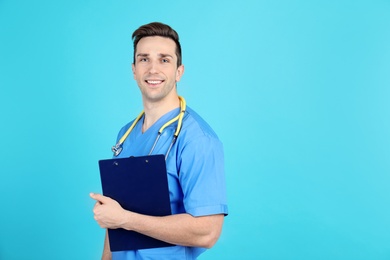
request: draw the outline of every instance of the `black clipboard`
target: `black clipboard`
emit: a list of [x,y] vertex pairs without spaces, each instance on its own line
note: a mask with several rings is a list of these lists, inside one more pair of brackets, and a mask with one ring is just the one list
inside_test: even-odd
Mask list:
[[[152,155],[147,156],[100,160],[99,165],[103,195],[111,198],[115,200],[125,209],[142,214],[156,216],[162,216],[171,215],[170,201],[165,159],[164,155]],[[162,247],[173,246],[173,245],[136,232],[123,229],[108,229],[108,233],[111,251],[122,251]]]

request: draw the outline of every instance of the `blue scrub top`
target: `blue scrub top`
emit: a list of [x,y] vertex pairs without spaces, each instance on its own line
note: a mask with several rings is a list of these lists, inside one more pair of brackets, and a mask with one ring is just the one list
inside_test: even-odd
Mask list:
[[[187,106],[183,121],[182,128],[177,140],[170,152],[166,161],[172,214],[187,213],[193,216],[201,216],[219,214],[228,214],[224,170],[224,157],[222,144],[213,130],[197,113]],[[138,122],[124,143],[122,151],[118,158],[133,156],[141,156],[148,155],[156,139],[159,129],[167,122],[179,114],[180,109],[176,108],[164,115],[143,134],[142,127],[143,118]],[[113,252],[113,260],[144,259],[195,259],[207,249],[204,248],[174,246],[168,247],[130,251]],[[152,154],[166,154],[177,125],[177,121],[164,130]],[[118,135],[118,141],[130,126],[132,121],[121,129]]]

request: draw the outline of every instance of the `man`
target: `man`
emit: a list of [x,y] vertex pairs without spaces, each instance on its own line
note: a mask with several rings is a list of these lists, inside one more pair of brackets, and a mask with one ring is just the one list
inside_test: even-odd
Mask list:
[[[222,145],[215,133],[205,121],[191,109],[187,107],[183,119],[181,130],[176,141],[166,156],[168,182],[172,215],[161,217],[143,215],[123,209],[116,201],[103,195],[91,193],[91,197],[97,201],[93,210],[95,219],[102,228],[111,229],[121,228],[134,231],[178,246],[127,251],[111,252],[109,245],[109,238],[106,234],[102,259],[146,259],[195,259],[208,248],[212,247],[219,238],[222,228],[224,216],[228,214],[226,200]],[[133,33],[134,49],[134,60],[132,65],[133,75],[141,91],[144,110],[143,116],[136,124],[122,145],[123,149],[117,157],[143,156],[148,154],[154,145],[159,129],[168,121],[180,114],[180,101],[175,83],[179,82],[184,72],[184,67],[181,61],[181,48],[178,35],[170,26],[160,23],[150,23],[139,28]],[[152,154],[165,154],[169,149],[178,122],[165,128]],[[128,130],[133,121],[123,127],[118,135],[118,139]]]

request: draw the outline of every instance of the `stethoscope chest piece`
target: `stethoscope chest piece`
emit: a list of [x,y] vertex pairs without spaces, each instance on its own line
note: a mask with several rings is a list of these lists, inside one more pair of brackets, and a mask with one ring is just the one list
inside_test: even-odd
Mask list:
[[113,149],[111,149],[114,154],[115,158],[116,157],[120,154],[123,149],[122,145],[118,143],[116,145],[111,148]]

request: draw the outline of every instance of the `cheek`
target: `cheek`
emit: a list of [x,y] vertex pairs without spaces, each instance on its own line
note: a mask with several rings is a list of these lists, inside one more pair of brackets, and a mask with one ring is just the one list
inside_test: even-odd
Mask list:
[[138,75],[136,71],[133,71],[133,78],[137,81],[141,80],[140,79],[140,76],[138,72]]

